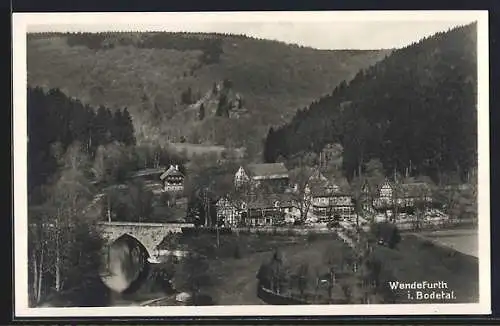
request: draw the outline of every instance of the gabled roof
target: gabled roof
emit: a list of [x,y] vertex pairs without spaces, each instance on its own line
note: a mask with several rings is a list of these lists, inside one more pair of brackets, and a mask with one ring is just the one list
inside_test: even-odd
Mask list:
[[316,197],[337,196],[348,195],[349,191],[343,187],[340,186],[334,182],[329,180],[323,181],[317,180],[313,180],[308,183],[312,195]]
[[217,199],[216,204],[218,206],[222,204],[224,202],[228,203],[228,206],[232,206],[233,208],[237,209],[242,206],[240,201],[235,199],[229,198],[229,196],[222,196]]
[[318,195],[324,194],[328,193],[331,188],[328,186],[332,186],[327,181],[319,180],[310,180],[307,184],[313,196]]
[[293,197],[289,194],[271,194],[267,196],[260,196],[252,200],[247,203],[249,208],[256,209],[275,208],[277,203],[281,207],[292,207]]
[[388,180],[386,180],[380,184],[379,189],[380,189],[385,186],[389,186],[390,188],[394,188],[394,187],[393,183]]
[[328,179],[323,175],[319,169],[316,169],[311,175],[309,178],[310,181],[327,181]]
[[177,166],[171,165],[170,166],[162,175],[161,173],[160,179],[162,180],[166,178],[168,176],[179,176],[183,177],[184,175],[179,171]]
[[261,178],[265,179],[274,178],[287,178],[289,175],[287,169],[283,163],[264,163],[260,164],[249,164],[245,167],[245,171],[253,178]]
[[293,196],[290,194],[271,194],[264,196],[260,196],[256,194],[254,196],[236,195],[234,194],[230,196],[228,195],[219,197],[218,202],[222,200],[227,200],[233,206],[237,208],[242,208],[246,202],[247,207],[251,209],[261,209],[272,208],[276,207],[277,202],[280,207],[291,207],[293,203]]

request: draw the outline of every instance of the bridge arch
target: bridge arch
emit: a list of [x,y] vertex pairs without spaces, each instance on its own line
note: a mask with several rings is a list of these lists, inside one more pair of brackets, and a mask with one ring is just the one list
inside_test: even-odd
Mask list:
[[99,224],[99,231],[102,237],[107,240],[108,246],[112,244],[122,236],[127,235],[135,239],[145,248],[149,258],[154,256],[156,251],[157,247],[169,233],[181,233],[183,227],[190,227],[193,225],[189,223],[145,223],[123,222],[103,222]]
[[122,241],[126,242],[127,243],[132,247],[138,247],[140,250],[146,257],[147,258],[151,257],[151,254],[143,243],[133,235],[128,233],[124,233],[110,243],[109,242],[109,247],[113,246],[113,245]]
[[140,278],[147,266],[146,262],[150,255],[145,247],[140,240],[129,234],[127,233],[121,235],[116,239],[112,240],[105,248],[106,251],[103,257],[101,273],[101,278],[108,287],[117,292],[122,292],[128,289],[136,281]]

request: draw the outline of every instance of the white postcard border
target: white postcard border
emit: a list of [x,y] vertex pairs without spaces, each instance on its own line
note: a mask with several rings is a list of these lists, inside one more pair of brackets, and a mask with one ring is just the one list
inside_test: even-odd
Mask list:
[[[342,12],[215,12],[193,13],[24,13],[13,13],[13,146],[12,151],[14,159],[14,232],[15,316],[20,317],[70,317],[83,316],[87,317],[132,316],[148,317],[159,316],[288,316],[351,315],[390,315],[441,314],[450,315],[491,314],[490,236],[489,145],[489,90],[488,11],[344,11]],[[445,21],[466,20],[477,21],[478,36],[477,40],[478,76],[478,190],[479,274],[479,303],[467,304],[407,304],[351,305],[261,306],[243,305],[239,306],[181,307],[174,306],[156,307],[104,307],[52,308],[28,308],[27,205],[27,141],[26,108],[27,96],[26,35],[30,26],[40,25],[47,26],[47,31],[67,31],[72,27],[87,30],[97,26],[101,30],[132,30],[136,31],[161,30],[161,24],[166,18],[170,20],[189,21],[190,19],[221,22],[238,21],[335,21],[379,20],[388,21],[415,21],[434,20]],[[53,26],[65,26],[62,30],[54,30]]]

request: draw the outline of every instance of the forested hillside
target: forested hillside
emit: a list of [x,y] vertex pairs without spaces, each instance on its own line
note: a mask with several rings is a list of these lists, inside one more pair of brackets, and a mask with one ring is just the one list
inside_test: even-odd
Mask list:
[[[131,114],[138,142],[150,140],[165,142],[178,141],[182,136],[191,142],[252,147],[258,152],[269,126],[286,122],[292,117],[297,109],[326,94],[343,80],[350,80],[360,68],[366,68],[383,58],[390,50],[364,51],[332,51],[318,50],[272,41],[254,39],[242,36],[214,34],[158,33],[29,34],[27,47],[28,83],[31,87],[58,88],[65,94],[97,107],[101,105],[112,109],[127,107]],[[214,89],[214,84],[221,84],[229,80],[231,92],[241,98],[248,115],[240,118],[214,116],[202,121],[194,114],[193,105]]]
[[40,88],[28,88],[27,108],[28,152],[28,181],[30,194],[35,191],[30,198],[31,205],[45,197],[39,192],[42,188],[55,182],[68,166],[82,174],[82,178],[87,181],[94,181],[105,184],[112,184],[122,182],[126,179],[127,174],[134,170],[173,163],[182,164],[182,159],[172,151],[164,148],[145,146],[137,146],[131,117],[127,108],[117,109],[113,112],[108,108],[101,106],[94,108],[79,101],[68,97],[58,89],[52,89],[47,92]]
[[476,23],[438,33],[419,42],[393,52],[390,56],[371,67],[361,71],[348,83],[342,83],[329,95],[321,98],[298,112],[289,124],[270,130],[266,141],[265,156],[266,161],[273,161],[281,157],[288,159],[306,152],[320,152],[326,144],[339,143],[344,147],[343,162],[345,171],[349,177],[362,172],[366,163],[373,158],[380,159],[387,174],[398,173],[415,175],[422,174],[437,178],[445,174],[455,173],[464,179],[477,165],[477,116],[476,96],[477,92]]

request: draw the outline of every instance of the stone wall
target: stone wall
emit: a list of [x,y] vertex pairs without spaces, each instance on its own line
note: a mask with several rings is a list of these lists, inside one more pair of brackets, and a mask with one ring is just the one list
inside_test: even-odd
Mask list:
[[157,247],[169,233],[181,233],[183,227],[192,227],[193,225],[189,223],[144,223],[122,222],[103,222],[99,224],[99,229],[102,237],[107,240],[109,244],[110,244],[123,235],[127,234],[135,238],[144,245],[151,257]]

